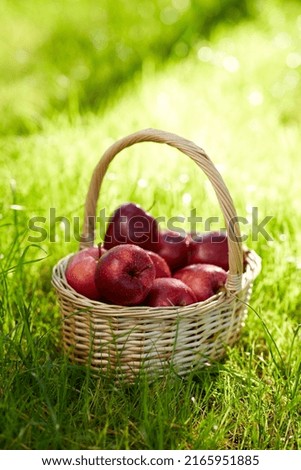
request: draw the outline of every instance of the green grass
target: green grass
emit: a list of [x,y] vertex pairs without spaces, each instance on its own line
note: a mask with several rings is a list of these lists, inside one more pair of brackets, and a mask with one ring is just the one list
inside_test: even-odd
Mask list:
[[[12,111],[23,106],[22,113],[8,114],[7,128],[0,141],[1,198],[0,203],[0,328],[0,448],[7,449],[301,449],[300,342],[301,309],[300,184],[301,165],[299,155],[301,128],[299,108],[300,64],[299,40],[301,24],[297,2],[287,2],[283,7],[274,2],[257,4],[258,16],[230,27],[222,23],[203,39],[195,36],[185,59],[170,62],[161,70],[144,61],[140,76],[130,80],[116,102],[109,102],[105,111],[95,112],[78,112],[76,105],[70,121],[70,107],[54,105],[50,94],[45,93],[45,114],[41,110],[39,88],[28,87],[25,73],[10,82]],[[144,127],[155,127],[175,132],[203,146],[220,170],[232,195],[239,214],[250,219],[251,207],[258,207],[259,217],[274,216],[266,227],[273,240],[251,239],[251,223],[241,228],[248,236],[247,244],[259,253],[263,261],[263,270],[255,284],[248,319],[241,338],[222,361],[182,379],[169,375],[150,384],[144,380],[131,386],[114,383],[108,376],[96,381],[87,370],[69,363],[62,353],[60,341],[61,320],[55,295],[50,283],[52,266],[62,257],[78,248],[76,240],[65,242],[63,227],[59,222],[49,227],[49,209],[55,208],[57,216],[82,218],[84,201],[91,173],[103,151],[117,138]],[[203,217],[221,215],[212,188],[194,164],[174,150],[155,144],[140,144],[119,155],[112,164],[101,192],[99,208],[105,207],[109,214],[122,201],[135,200],[158,216],[187,215],[194,206]],[[30,110],[18,93],[23,86],[32,92],[39,104],[35,109],[43,119],[41,127],[25,123],[23,117]],[[29,242],[28,236],[37,237],[38,233],[29,230],[28,221],[35,216],[46,217],[45,228],[55,236],[55,241]],[[41,74],[48,73],[51,67],[49,56],[43,48]],[[0,112],[4,122],[6,110]],[[29,72],[36,78],[37,70]]]
[[52,1],[36,0],[3,0],[0,5],[1,29],[0,33],[2,61],[0,67],[0,109],[3,117],[0,133],[25,135],[42,130],[46,125],[45,116],[58,116],[63,112],[72,123],[80,113],[98,112],[105,106],[119,99],[125,87],[140,77],[146,65],[155,70],[159,68],[171,58],[180,60],[186,57],[190,49],[198,38],[208,34],[217,22],[223,20],[232,25],[243,17],[252,15],[252,9],[246,0],[226,0],[222,3],[216,0],[204,2],[200,0],[177,0],[171,3],[167,0],[141,0],[135,8],[127,0],[116,0],[113,8],[110,0],[80,0],[75,3],[71,0]]

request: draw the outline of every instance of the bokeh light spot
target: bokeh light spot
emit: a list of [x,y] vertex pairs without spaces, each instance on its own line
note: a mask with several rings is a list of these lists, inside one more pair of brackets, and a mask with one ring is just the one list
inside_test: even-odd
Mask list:
[[289,53],[286,59],[286,63],[288,67],[292,68],[296,68],[300,66],[301,64],[301,54],[296,52],[292,52],[290,53]]
[[253,90],[248,96],[248,100],[251,105],[255,107],[258,106],[262,105],[264,99],[262,93],[258,90]]
[[237,58],[233,56],[226,56],[222,61],[223,66],[228,72],[233,73],[237,72],[239,70],[240,66],[240,64]]

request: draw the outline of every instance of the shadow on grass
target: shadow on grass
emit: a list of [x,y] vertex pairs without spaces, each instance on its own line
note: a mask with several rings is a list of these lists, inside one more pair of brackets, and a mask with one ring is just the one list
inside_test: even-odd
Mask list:
[[[166,0],[155,0],[151,5],[145,0],[136,4],[122,0],[115,1],[114,8],[109,0],[100,3],[95,0],[88,3],[83,0],[75,3],[61,2],[59,6],[48,0],[40,3],[31,0],[22,3],[16,2],[2,6],[2,14],[7,20],[6,27],[8,31],[3,31],[8,45],[3,51],[7,66],[3,71],[1,82],[3,93],[1,97],[0,114],[3,115],[1,130],[1,134],[30,134],[43,128],[44,121],[62,112],[67,114],[71,121],[81,114],[88,112],[99,112],[109,103],[116,101],[121,94],[125,85],[133,83],[140,75],[163,67],[166,62],[171,60],[178,61],[186,57],[193,46],[202,38],[208,38],[212,30],[219,24],[233,25],[243,18],[254,15],[254,7],[246,0],[234,0],[203,2],[199,0],[170,2]],[[26,30],[27,42],[22,43],[19,32]],[[12,55],[16,60],[10,61]]]

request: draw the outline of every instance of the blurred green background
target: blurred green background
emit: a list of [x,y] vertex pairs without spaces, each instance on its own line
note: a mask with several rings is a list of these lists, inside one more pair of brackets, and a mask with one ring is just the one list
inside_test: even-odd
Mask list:
[[60,113],[67,113],[70,119],[89,112],[101,112],[105,106],[119,99],[125,86],[131,86],[132,82],[140,79],[142,73],[152,73],[163,68],[169,61],[182,61],[202,38],[208,38],[215,26],[221,23],[231,26],[256,12],[256,4],[247,0],[164,0],[129,2],[125,0],[110,1],[84,0],[2,0],[0,6],[1,29],[0,33],[1,49],[0,82],[0,112],[4,117],[0,130],[2,134],[27,134],[42,129],[46,119],[53,117]]

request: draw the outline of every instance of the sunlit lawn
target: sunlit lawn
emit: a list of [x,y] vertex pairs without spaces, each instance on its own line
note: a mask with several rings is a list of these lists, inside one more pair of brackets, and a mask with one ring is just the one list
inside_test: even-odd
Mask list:
[[[289,2],[280,9],[267,3],[261,4],[261,13],[257,21],[240,23],[237,27],[220,26],[209,40],[199,40],[184,60],[168,64],[160,73],[146,63],[140,79],[134,80],[117,102],[102,113],[79,116],[75,110],[70,124],[70,110],[45,119],[42,132],[22,137],[12,135],[2,137],[0,160],[1,188],[0,214],[1,318],[0,447],[5,448],[46,448],[219,449],[301,449],[300,396],[301,253],[300,242],[301,217],[300,204],[300,123],[299,98],[301,57],[299,47],[301,20],[297,4]],[[247,244],[259,253],[263,261],[262,272],[255,285],[248,319],[241,339],[222,362],[183,380],[169,377],[152,384],[142,383],[131,387],[117,386],[107,380],[96,381],[85,372],[65,361],[59,347],[60,316],[50,281],[52,267],[61,257],[78,249],[76,240],[65,242],[64,226],[58,221],[50,225],[49,208],[54,208],[57,216],[82,218],[84,201],[91,174],[103,151],[117,138],[145,127],[154,127],[174,132],[194,141],[206,150],[222,174],[234,200],[238,213],[250,222],[241,228],[248,237]],[[98,205],[109,213],[121,202],[132,200],[150,209],[155,216],[187,215],[194,207],[204,218],[221,215],[212,189],[198,168],[184,156],[159,144],[139,144],[116,157],[107,174]],[[39,233],[28,230],[29,218],[44,217],[48,238],[38,242]],[[254,207],[258,210],[259,222],[268,216],[272,217],[265,227],[270,241],[254,230]]]

